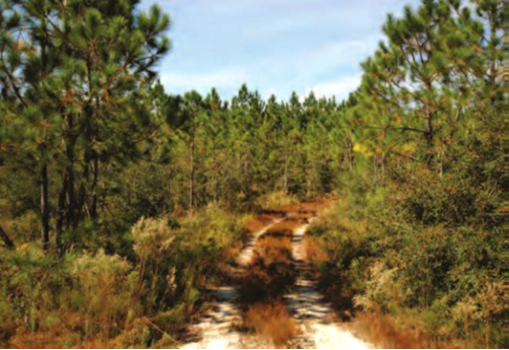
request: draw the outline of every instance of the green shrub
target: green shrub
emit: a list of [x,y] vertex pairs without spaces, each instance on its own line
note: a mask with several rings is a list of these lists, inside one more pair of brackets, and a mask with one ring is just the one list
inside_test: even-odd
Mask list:
[[[500,329],[497,325],[501,311],[496,308],[495,280],[489,276],[497,276],[502,237],[495,212],[500,197],[493,190],[494,184],[483,174],[483,170],[473,164],[457,173],[440,175],[424,167],[403,168],[388,174],[385,183],[375,183],[369,177],[345,177],[337,207],[311,228],[310,232],[330,260],[321,263],[321,287],[325,290],[334,290],[328,295],[350,295],[357,310],[388,314],[405,329],[405,317],[411,314],[417,322],[411,327],[420,327],[427,337],[428,346],[462,346],[468,340],[477,346],[492,346],[499,338]],[[340,307],[349,307],[344,299]]]
[[0,322],[0,331],[5,342],[12,334],[12,330],[23,329],[30,332],[44,332],[63,326],[69,332],[78,332],[78,340],[94,335],[109,337],[121,332],[126,322],[139,314],[139,301],[133,299],[136,275],[128,261],[118,256],[110,256],[101,251],[95,254],[85,252],[69,254],[60,259],[45,254],[36,246],[27,246],[22,249],[4,254],[0,260],[0,277],[2,281],[2,299],[0,306],[3,318]]

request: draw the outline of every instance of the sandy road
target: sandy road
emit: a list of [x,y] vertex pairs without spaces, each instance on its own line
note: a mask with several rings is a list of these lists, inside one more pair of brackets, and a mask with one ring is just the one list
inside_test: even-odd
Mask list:
[[[186,349],[234,349],[248,347],[259,347],[259,344],[252,344],[253,339],[248,339],[239,332],[234,329],[234,325],[241,323],[241,318],[237,303],[238,294],[236,287],[228,286],[214,288],[210,292],[217,304],[191,327],[191,332],[197,334],[200,339],[186,344],[181,348]],[[284,218],[279,218],[274,220],[259,230],[253,233],[251,237],[237,259],[237,263],[242,267],[247,267],[253,259],[254,250],[257,240],[271,228],[278,223],[284,220]]]
[[302,333],[292,342],[295,347],[304,348],[327,349],[367,349],[372,347],[361,341],[343,327],[337,322],[335,314],[332,309],[320,294],[316,288],[315,283],[308,278],[307,267],[305,263],[305,253],[303,243],[304,236],[309,226],[309,223],[301,226],[294,230],[292,241],[292,255],[296,266],[299,271],[299,276],[296,282],[295,288],[285,297],[288,308],[299,325]]
[[[295,285],[291,292],[284,297],[288,308],[300,328],[300,334],[289,343],[289,347],[304,348],[329,349],[367,349],[373,347],[357,338],[338,322],[332,309],[316,289],[315,283],[308,278],[308,269],[305,263],[305,253],[303,243],[303,239],[312,219],[307,223],[299,226],[293,230],[292,243],[292,257],[299,274]],[[215,306],[191,327],[191,331],[197,335],[199,340],[185,344],[182,349],[225,349],[248,348],[265,348],[271,346],[266,342],[253,336],[246,335],[236,330],[234,325],[243,322],[237,305],[238,293],[236,287],[216,287],[210,292],[216,302]],[[256,242],[261,237],[275,225],[286,218],[278,218],[254,233],[238,257],[237,262],[240,266],[247,268],[253,259]]]

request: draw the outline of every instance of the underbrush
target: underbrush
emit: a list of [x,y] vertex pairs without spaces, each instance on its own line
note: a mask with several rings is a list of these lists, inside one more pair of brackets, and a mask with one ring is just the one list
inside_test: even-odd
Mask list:
[[286,194],[281,191],[273,192],[263,195],[256,199],[255,204],[257,207],[267,209],[274,209],[298,203],[299,201],[298,197],[292,195]]
[[428,179],[424,169],[421,173],[414,173],[406,184],[370,188],[366,183],[352,182],[334,209],[311,227],[306,244],[307,258],[319,271],[319,286],[346,319],[356,313],[363,312],[357,321],[375,344],[392,347],[470,347],[497,347],[501,338],[502,288],[496,279],[500,244],[500,234],[494,221],[486,212],[496,207],[496,198],[488,195],[489,187],[479,187],[475,190],[466,190],[474,187],[451,178],[441,184]]
[[242,219],[231,215],[212,205],[196,215],[178,220],[178,226],[165,219],[142,219],[132,227],[130,234],[134,254],[133,258],[105,254],[104,250],[71,252],[61,258],[44,254],[36,245],[19,245],[15,251],[4,251],[0,257],[0,315],[0,344],[5,347],[124,347],[171,346],[175,344],[177,335],[191,315],[201,307],[200,288],[222,278],[221,266],[229,256],[224,253],[238,242],[242,233]]

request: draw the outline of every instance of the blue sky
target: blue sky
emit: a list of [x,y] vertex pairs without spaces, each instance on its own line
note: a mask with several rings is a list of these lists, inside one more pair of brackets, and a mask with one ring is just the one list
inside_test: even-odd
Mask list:
[[257,89],[264,98],[274,94],[280,99],[286,100],[294,90],[301,96],[312,91],[319,96],[334,96],[338,99],[343,99],[359,85],[361,73],[359,64],[375,51],[379,40],[383,38],[381,28],[389,11],[399,16],[405,4],[415,4],[417,0],[142,0],[142,9],[156,3],[172,17],[172,27],[169,33],[173,46],[171,51],[159,66],[160,77],[168,93],[181,93],[194,89],[205,95],[213,87],[217,88],[223,98],[231,98],[238,90],[242,83],[247,83],[250,89]]

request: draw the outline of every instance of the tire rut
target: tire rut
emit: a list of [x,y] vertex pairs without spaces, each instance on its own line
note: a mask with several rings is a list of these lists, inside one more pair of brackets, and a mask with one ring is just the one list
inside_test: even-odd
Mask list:
[[[259,347],[261,343],[254,339],[250,339],[235,329],[235,324],[240,324],[242,320],[238,306],[238,292],[236,286],[222,286],[209,289],[210,295],[216,304],[190,328],[190,333],[194,335],[195,340],[183,344],[182,349],[233,349],[251,347]],[[254,248],[258,239],[265,234],[268,230],[281,221],[285,220],[285,217],[274,220],[252,234],[236,261],[241,268],[246,268],[252,260],[254,253]]]
[[294,262],[299,274],[293,290],[285,297],[288,308],[301,329],[301,334],[291,341],[290,347],[299,348],[334,349],[367,349],[373,347],[356,338],[351,332],[344,329],[337,320],[336,316],[333,310],[318,291],[315,283],[310,279],[311,273],[305,261],[305,255],[303,239],[308,228],[315,217],[305,224],[294,230],[292,241],[292,254]]
[[[306,223],[294,229],[291,241],[291,252],[294,265],[298,272],[298,277],[292,290],[284,297],[287,307],[300,329],[300,334],[292,339],[287,345],[288,348],[345,349],[368,349],[373,347],[358,339],[350,332],[344,329],[338,320],[332,308],[324,299],[317,289],[316,284],[312,281],[310,268],[305,262],[305,254],[303,242],[304,236],[314,218],[306,219]],[[224,349],[247,348],[270,348],[267,342],[255,336],[243,334],[235,329],[235,325],[239,325],[243,322],[238,305],[238,288],[234,286],[224,286],[211,289],[210,294],[216,302],[215,306],[196,322],[190,329],[196,336],[197,340],[184,344],[183,349]],[[274,226],[288,218],[288,216],[275,220],[254,233],[235,262],[242,268],[248,268],[253,258],[256,241]]]

